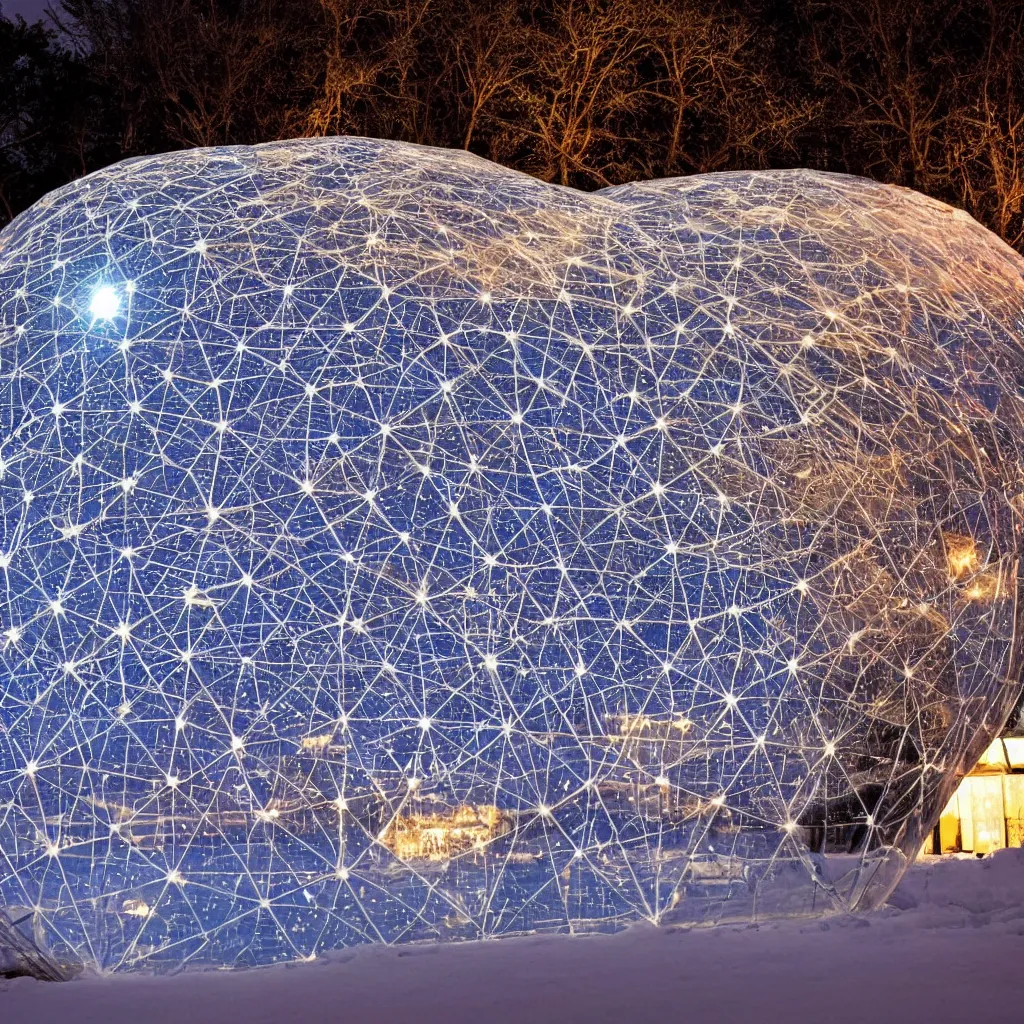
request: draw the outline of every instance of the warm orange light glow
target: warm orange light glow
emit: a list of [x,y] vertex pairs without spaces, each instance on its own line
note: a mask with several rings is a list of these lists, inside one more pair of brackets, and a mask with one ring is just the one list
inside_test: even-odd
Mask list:
[[964,596],[970,600],[988,601],[1004,595],[1004,587],[1001,574],[986,572],[976,577],[964,591]]
[[325,733],[325,734],[306,736],[301,739],[301,745],[304,750],[322,750],[328,747],[332,741],[333,737],[333,733]]
[[150,907],[144,900],[135,898],[125,899],[122,905],[122,913],[129,916],[141,917],[146,918],[152,915],[153,911]]
[[977,571],[981,567],[979,554],[976,543],[972,537],[954,533],[943,533],[943,540],[945,547],[950,575],[954,580],[958,580]]
[[404,860],[444,860],[472,850],[482,850],[488,842],[510,830],[508,818],[496,807],[491,805],[461,805],[452,811],[428,814],[409,814],[396,817],[381,834],[380,841],[395,854]]
[[[623,737],[637,738],[645,734],[657,734],[657,738],[667,738],[668,730],[676,730],[682,735],[687,734],[692,728],[693,723],[688,719],[682,716],[667,720],[657,718],[640,713],[636,714],[625,713],[617,716],[610,716],[610,721],[617,723],[619,735]],[[618,739],[613,736],[612,740]]]

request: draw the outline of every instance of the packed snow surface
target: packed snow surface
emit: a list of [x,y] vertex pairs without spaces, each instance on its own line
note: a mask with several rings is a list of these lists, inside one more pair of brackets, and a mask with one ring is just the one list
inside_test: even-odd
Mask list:
[[586,937],[542,936],[486,942],[361,948],[328,956],[315,963],[240,971],[183,972],[171,977],[141,974],[50,983],[18,978],[0,986],[0,1018],[7,1024],[276,1024],[293,1021],[389,1024],[393,1022],[468,1024],[608,1022],[797,1021],[870,1024],[1019,1020],[1024,997],[1024,850],[1007,850],[985,858],[931,858],[910,868],[888,905],[875,913],[740,927],[662,929],[641,925],[617,934]]

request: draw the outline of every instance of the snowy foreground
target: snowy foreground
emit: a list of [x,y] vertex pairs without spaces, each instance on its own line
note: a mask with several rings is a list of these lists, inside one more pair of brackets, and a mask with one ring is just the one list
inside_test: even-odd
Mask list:
[[5,1024],[213,1024],[272,1024],[295,1021],[478,1024],[596,1021],[701,1021],[916,1022],[960,1022],[983,1019],[1018,1021],[1024,1011],[1024,850],[1008,850],[984,859],[931,859],[912,868],[887,907],[875,914],[704,930],[660,930],[641,926],[616,935],[580,938],[545,937],[421,947],[371,948],[339,953],[312,964],[243,971],[193,972],[170,977],[128,976],[53,984],[23,978],[0,983],[0,1020]]

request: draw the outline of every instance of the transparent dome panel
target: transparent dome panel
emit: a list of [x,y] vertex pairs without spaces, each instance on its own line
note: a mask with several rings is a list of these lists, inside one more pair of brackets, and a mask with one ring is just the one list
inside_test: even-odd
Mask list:
[[871,908],[884,900],[920,847],[961,775],[1000,729],[1020,692],[1018,579],[1021,521],[1022,259],[968,217],[917,194],[859,179],[804,171],[734,173],[629,185],[589,195],[546,184],[464,154],[361,139],[322,139],[170,154],[121,163],[47,196],[0,235],[0,948],[44,972],[275,963],[350,945],[618,929],[633,920],[703,924]]

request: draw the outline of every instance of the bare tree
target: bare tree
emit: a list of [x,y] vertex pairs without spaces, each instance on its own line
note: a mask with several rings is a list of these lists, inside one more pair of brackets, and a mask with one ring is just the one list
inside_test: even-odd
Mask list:
[[495,0],[494,4],[482,9],[473,6],[464,18],[455,19],[453,26],[451,70],[454,76],[453,92],[462,112],[462,148],[469,150],[483,122],[493,129],[499,122],[496,114],[502,100],[506,100],[528,74],[527,36],[523,22],[519,19],[516,0]]
[[[34,99],[34,73],[13,58],[0,125],[17,125],[0,138],[0,209],[15,214],[32,196],[30,165],[43,167],[37,191],[119,157],[183,146],[247,143],[298,135],[357,134],[469,149],[556,183],[592,188],[640,178],[741,168],[806,165],[861,174],[917,188],[964,207],[1020,249],[1024,241],[1024,0],[792,0],[781,16],[774,0],[471,0],[55,0],[65,35],[77,45],[51,82],[87,82],[90,103],[67,104],[77,112],[58,131]],[[43,66],[47,46],[34,46],[30,62]]]
[[315,98],[303,117],[302,134],[313,136],[344,134],[360,128],[356,110],[360,103],[372,102],[373,93],[387,65],[386,54],[380,50],[365,52],[358,47],[360,27],[378,12],[357,0],[318,0],[326,21],[325,44],[320,57],[323,64],[322,81]]
[[830,0],[824,5],[814,0],[807,6],[811,12],[826,10],[828,15],[811,25],[809,49],[811,68],[819,86],[844,98],[838,127],[847,130],[849,148],[856,148],[859,172],[927,191],[933,184],[948,116],[953,60],[944,43],[951,22],[957,20],[958,4],[933,9],[912,0]]
[[323,66],[320,88],[300,125],[305,135],[357,134],[443,144],[449,140],[439,138],[431,118],[438,77],[433,33],[441,19],[441,0],[318,0],[327,26],[323,51],[310,54],[310,60]]
[[625,160],[648,89],[640,66],[650,51],[651,14],[646,4],[632,0],[564,0],[547,13],[535,16],[523,36],[533,63],[530,74],[517,81],[511,98],[516,120],[506,119],[506,131],[496,155],[499,159],[518,155],[520,166],[546,180],[589,187],[606,185],[634,176],[636,167]]
[[963,206],[1013,246],[1024,246],[1024,83],[1020,76],[1020,63],[1024,40],[1024,9],[985,0],[975,22],[983,26],[985,52],[973,71],[960,74],[957,102],[950,112],[944,171]]
[[782,76],[772,67],[766,31],[719,4],[700,0],[680,3],[676,0],[654,0],[652,46],[656,59],[650,84],[667,111],[668,133],[658,119],[649,145],[664,154],[659,170],[666,175],[713,171],[740,166],[764,166],[783,155],[795,155],[795,132],[809,124],[820,106],[814,101],[787,95]]
[[307,0],[62,0],[65,32],[77,40],[96,74],[121,101],[124,151],[148,148],[153,135],[174,146],[206,146],[279,137],[288,126],[291,94],[305,86],[300,56],[311,27]]

